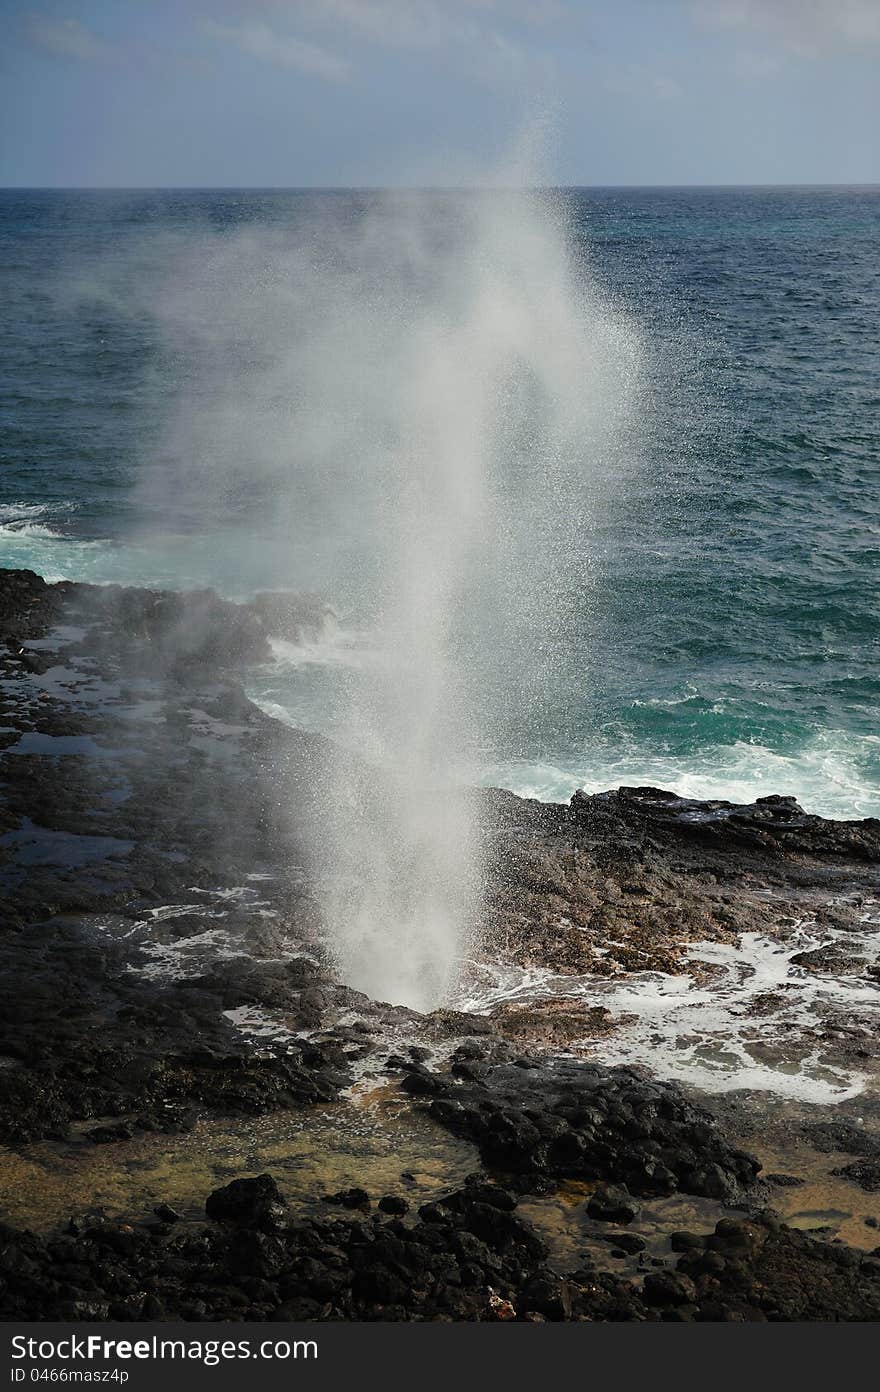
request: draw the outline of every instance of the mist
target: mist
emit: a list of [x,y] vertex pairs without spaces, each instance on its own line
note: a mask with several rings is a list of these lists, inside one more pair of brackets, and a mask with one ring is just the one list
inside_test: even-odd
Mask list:
[[486,191],[291,196],[289,219],[144,245],[136,275],[128,262],[125,296],[153,318],[158,346],[151,400],[157,422],[134,493],[143,533],[160,526],[213,532],[240,574],[243,597],[257,587],[316,592],[332,605],[357,657],[337,664],[312,722],[335,740],[334,768],[320,789],[308,838],[328,949],[343,981],[378,998],[427,1010],[450,998],[462,963],[478,939],[483,875],[481,837],[469,788],[501,725],[514,719],[527,727],[545,717],[556,670],[581,614],[594,600],[589,534],[593,508],[631,463],[642,385],[642,347],[635,325],[598,290],[561,195],[500,186]]

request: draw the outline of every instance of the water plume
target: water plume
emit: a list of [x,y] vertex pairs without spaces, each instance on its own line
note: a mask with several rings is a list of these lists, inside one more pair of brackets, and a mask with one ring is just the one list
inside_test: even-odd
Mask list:
[[480,194],[388,197],[374,210],[358,250],[346,314],[360,319],[356,340],[382,359],[381,385],[370,403],[372,454],[358,457],[383,484],[379,524],[382,540],[371,657],[352,689],[339,734],[343,747],[357,749],[370,767],[366,779],[354,777],[343,753],[325,805],[325,917],[343,978],[373,995],[425,1009],[446,999],[479,920],[482,852],[474,800],[463,787],[507,707],[536,719],[576,609],[586,602],[590,567],[581,535],[592,496],[607,480],[633,401],[638,353],[631,327],[599,300],[575,266],[562,208],[553,197],[523,190],[497,190]]
[[465,790],[504,726],[539,721],[576,617],[590,602],[589,514],[628,456],[638,406],[640,346],[632,324],[602,297],[586,271],[580,231],[569,224],[564,195],[497,186],[485,191],[291,196],[288,216],[265,225],[164,248],[159,259],[172,269],[150,301],[179,380],[170,417],[141,484],[141,503],[154,515],[170,506],[224,529],[245,573],[282,588],[320,590],[363,637],[359,662],[336,676],[315,722],[336,740],[335,766],[322,785],[309,839],[327,942],[342,979],[375,997],[427,1010],[448,999],[481,913],[482,852],[475,798]]

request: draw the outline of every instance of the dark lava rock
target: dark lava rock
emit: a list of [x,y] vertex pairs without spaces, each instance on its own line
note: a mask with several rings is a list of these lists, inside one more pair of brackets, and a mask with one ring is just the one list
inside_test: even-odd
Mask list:
[[416,1096],[431,1096],[441,1095],[444,1091],[444,1082],[435,1075],[425,1070],[420,1070],[407,1073],[401,1083],[401,1089],[408,1094]]
[[834,1121],[832,1122],[813,1123],[804,1127],[804,1133],[815,1149],[823,1152],[842,1151],[859,1156],[880,1156],[880,1138],[868,1132],[862,1127],[847,1121]]
[[393,1216],[403,1216],[409,1211],[409,1205],[407,1201],[401,1197],[393,1195],[385,1195],[378,1200],[378,1209],[383,1212]]
[[358,1187],[354,1187],[347,1190],[338,1191],[334,1194],[323,1196],[324,1202],[337,1205],[352,1210],[369,1210],[371,1201],[370,1197],[366,1190]]
[[[0,725],[50,742],[46,753],[0,755],[3,802],[0,817],[0,961],[0,1078],[0,1143],[63,1138],[72,1122],[92,1119],[91,1140],[102,1145],[126,1138],[132,1128],[171,1132],[189,1126],[195,1113],[253,1115],[335,1099],[350,1072],[344,1051],[305,1042],[282,1055],[255,1049],[223,1014],[244,1004],[280,1009],[309,1029],[320,1023],[327,972],[303,961],[278,965],[284,950],[268,925],[226,914],[223,927],[248,942],[232,973],[218,963],[204,977],[145,977],[142,920],[152,907],[190,902],[193,911],[153,925],[149,937],[160,945],[201,934],[215,921],[209,898],[193,903],[193,885],[204,895],[242,884],[256,867],[277,872],[278,923],[309,913],[302,894],[291,893],[284,874],[302,859],[288,808],[307,805],[310,775],[319,778],[327,760],[323,742],[272,722],[249,701],[238,680],[242,666],[268,656],[264,625],[258,613],[205,592],[187,594],[64,583],[48,586],[32,572],[0,572]],[[100,754],[75,753],[60,762],[50,746],[56,736],[80,739]],[[29,858],[30,835],[58,850],[33,864]],[[51,649],[51,633],[59,622],[82,634]],[[65,673],[48,693],[35,678],[54,667]],[[82,688],[95,684],[101,699],[82,699]],[[96,933],[96,914],[111,925]],[[50,647],[24,648],[36,638]]]
[[868,965],[866,958],[831,945],[798,953],[792,956],[791,961],[797,965],[814,972],[823,972],[837,974],[851,974]]
[[154,1213],[165,1223],[172,1224],[181,1220],[182,1215],[169,1205],[162,1202],[153,1209]]
[[671,1084],[648,1081],[629,1068],[607,1069],[579,1061],[555,1060],[523,1071],[512,1064],[498,1064],[475,1083],[457,1083],[447,1075],[430,1074],[430,1088],[420,1083],[421,1093],[432,1096],[429,1113],[452,1131],[477,1143],[485,1164],[514,1178],[519,1191],[545,1191],[561,1178],[600,1179],[626,1186],[631,1194],[668,1194],[677,1190],[738,1202],[753,1184],[760,1166],[754,1157],[728,1146],[713,1117]]
[[[675,1271],[657,1265],[640,1284],[586,1264],[563,1276],[547,1267],[547,1247],[531,1225],[519,1217],[511,1191],[476,1179],[424,1209],[411,1225],[391,1216],[384,1224],[355,1211],[327,1218],[273,1223],[271,1230],[227,1220],[202,1231],[183,1226],[168,1231],[99,1221],[79,1231],[38,1237],[0,1224],[0,1319],[249,1320],[587,1320],[591,1321],[809,1319],[877,1320],[880,1316],[880,1263],[843,1246],[824,1244],[788,1229],[770,1214],[756,1219],[722,1221],[713,1235],[714,1249],[684,1252]],[[218,1192],[224,1214],[230,1213],[230,1191],[238,1197],[249,1184],[274,1203],[273,1191],[252,1180],[235,1182]]]
[[497,1183],[488,1182],[481,1174],[467,1177],[464,1190],[444,1201],[447,1206],[458,1205],[460,1212],[463,1207],[476,1203],[488,1206],[506,1213],[512,1213],[517,1207],[517,1197],[513,1192]]
[[283,1219],[286,1207],[286,1203],[274,1179],[267,1173],[256,1177],[237,1179],[211,1193],[205,1203],[205,1212],[209,1218],[245,1227],[270,1231],[276,1228]]
[[649,827],[654,836],[673,835],[692,838],[710,848],[719,843],[758,849],[766,855],[796,851],[827,852],[875,861],[880,857],[880,821],[871,817],[857,822],[834,822],[805,812],[793,797],[772,795],[756,799],[753,804],[736,804],[720,799],[701,801],[685,798],[662,788],[624,786],[610,792],[592,795],[576,791],[571,800],[572,813],[588,822],[605,821],[618,824],[618,838],[624,842],[634,823]]
[[646,1250],[647,1244],[644,1238],[635,1233],[621,1232],[602,1235],[604,1240],[620,1251],[621,1255],[634,1255]]
[[[223,1014],[243,1006],[278,1010],[300,1030],[319,1030],[344,994],[325,969],[301,956],[281,967],[292,940],[316,955],[314,906],[299,874],[308,859],[302,835],[315,785],[325,789],[330,755],[323,741],[274,722],[249,702],[241,684],[243,666],[268,657],[268,632],[327,620],[274,596],[254,606],[234,606],[216,596],[44,582],[30,571],[0,573],[0,723],[17,735],[86,737],[101,757],[4,754],[0,834],[0,1141],[64,1138],[71,1123],[88,1122],[102,1140],[123,1139],[122,1128],[171,1133],[204,1116],[251,1116],[335,1100],[350,1078],[349,1049],[371,1047],[355,1033],[258,1050]],[[479,1179],[416,1214],[369,1215],[358,1202],[326,1217],[289,1222],[271,1177],[236,1181],[209,1196],[207,1230],[172,1221],[170,1209],[137,1226],[85,1219],[44,1238],[0,1224],[0,1318],[67,1319],[401,1319],[629,1319],[729,1317],[878,1319],[880,1309],[873,1261],[767,1223],[715,1231],[712,1249],[683,1252],[697,1302],[655,1287],[648,1302],[640,1285],[590,1268],[564,1277],[548,1268],[546,1245],[517,1211],[517,1193],[551,1191],[564,1178],[626,1186],[631,1196],[689,1192],[737,1202],[749,1193],[758,1162],[729,1146],[710,1115],[676,1088],[573,1059],[549,1063],[520,1043],[515,1060],[488,1018],[441,1010],[425,1026],[433,1040],[450,1039],[462,1080],[431,1072],[422,1053],[398,1060],[406,1089],[451,1131],[474,1141],[504,1187]],[[676,966],[668,947],[708,928],[726,942],[756,918],[739,919],[739,884],[825,885],[868,872],[880,855],[880,823],[832,823],[808,816],[789,799],[768,799],[747,807],[692,803],[653,789],[625,789],[554,808],[488,790],[479,802],[490,834],[490,917],[504,935],[515,920],[528,959],[580,970],[591,942],[608,942],[608,970]],[[143,973],[145,941],[172,948],[217,926],[215,901],[192,897],[242,886],[256,869],[274,876],[260,884],[277,917],[223,924],[248,950],[231,964],[203,961],[200,975],[152,979]],[[99,839],[107,852],[92,864],[24,864],[17,847],[34,837]],[[67,698],[41,689],[38,677],[64,664],[82,665]],[[57,651],[25,646],[63,622],[84,632]],[[142,929],[144,917],[159,905],[187,905],[189,912]],[[74,688],[105,682],[107,695],[90,705]],[[568,921],[570,961],[558,948],[559,924]]]
[[763,1225],[747,1219],[730,1217],[720,1219],[716,1224],[714,1235],[708,1239],[708,1245],[714,1248],[724,1250],[732,1249],[753,1248],[761,1245],[765,1239],[771,1220],[768,1212]]
[[300,1297],[286,1301],[274,1310],[267,1318],[273,1322],[294,1323],[314,1321],[327,1317],[330,1312],[330,1307],[325,1303],[306,1297]]
[[681,1230],[673,1232],[670,1236],[670,1245],[673,1251],[678,1252],[701,1250],[705,1249],[706,1241],[704,1236]]
[[843,1177],[857,1184],[867,1192],[880,1192],[880,1159],[856,1161],[833,1170],[832,1174]]
[[803,1185],[807,1182],[803,1178],[783,1173],[768,1173],[766,1177],[767,1182],[778,1187],[798,1187]]
[[222,669],[268,660],[271,654],[264,627],[259,616],[247,607],[222,600],[211,590],[180,592],[109,586],[76,586],[76,593],[94,618],[111,622],[118,633],[123,634],[132,655],[139,653],[154,671],[156,667],[179,677],[197,668]]
[[336,618],[335,611],[317,596],[279,592],[258,592],[248,607],[257,615],[265,634],[297,643],[320,636]]
[[862,1270],[861,1254],[842,1245],[824,1243],[805,1233],[787,1227],[770,1211],[753,1220],[723,1220],[715,1227],[712,1250],[687,1252],[678,1261],[678,1272],[689,1275],[697,1288],[698,1319],[793,1320],[840,1320],[877,1319],[867,1311],[880,1307],[880,1280],[876,1274]]
[[520,1298],[525,1310],[538,1313],[553,1321],[562,1321],[570,1318],[573,1310],[575,1289],[571,1283],[554,1275],[544,1274],[530,1278],[524,1287]]
[[648,1272],[644,1280],[644,1295],[647,1302],[652,1305],[664,1306],[668,1305],[675,1306],[694,1303],[698,1293],[694,1282],[684,1273],[667,1271]]
[[602,1186],[591,1195],[587,1204],[587,1211],[590,1217],[602,1221],[629,1223],[638,1216],[642,1207],[629,1193],[625,1187],[609,1186]]
[[[875,893],[875,866],[880,858],[880,821],[836,822],[808,815],[790,798],[761,799],[750,805],[685,799],[663,789],[625,787],[597,795],[575,794],[568,807],[521,800],[497,790],[487,790],[481,799],[481,814],[490,828],[487,899],[490,908],[487,947],[526,967],[536,963],[563,972],[682,971],[682,947],[699,939],[732,942],[745,931],[774,933],[778,928],[779,902],[784,896],[794,914],[815,904],[815,891],[827,893],[839,885]],[[856,905],[834,912],[856,925]],[[773,888],[773,899],[760,897],[762,888]]]
[[124,1123],[114,1123],[93,1128],[85,1133],[88,1138],[97,1144],[106,1144],[118,1141],[131,1139],[134,1133],[131,1127]]

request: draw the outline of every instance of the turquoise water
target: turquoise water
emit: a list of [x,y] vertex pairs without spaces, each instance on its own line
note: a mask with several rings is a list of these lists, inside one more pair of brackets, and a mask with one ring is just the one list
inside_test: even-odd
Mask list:
[[[584,542],[590,574],[577,624],[566,629],[544,700],[521,710],[512,692],[473,774],[545,798],[633,782],[652,782],[694,795],[748,798],[770,792],[793,793],[810,809],[836,815],[880,815],[880,643],[878,633],[880,398],[878,367],[880,189],[566,191],[574,250],[647,344],[648,408],[638,430],[637,460],[592,510]],[[218,323],[232,288],[227,264],[202,253],[255,228],[254,257],[263,257],[306,219],[359,218],[370,195],[227,192],[115,193],[0,192],[0,378],[0,565],[31,567],[48,577],[216,587],[236,597],[279,583],[325,591],[341,610],[341,631],[305,648],[281,651],[276,666],[254,676],[253,693],[284,717],[316,728],[332,724],[335,691],[368,656],[369,644],[337,578],[365,564],[350,519],[326,519],[317,496],[284,497],[249,485],[248,452],[273,453],[275,434],[237,437],[234,412],[216,422],[217,439],[191,433],[188,406],[226,366],[231,343],[194,330],[187,300],[194,278],[217,300]],[[222,439],[242,454],[242,480],[214,487],[210,470],[186,474],[192,486],[157,488],[144,480],[180,479],[176,456],[210,452]],[[247,326],[236,343],[248,391],[264,350]]]

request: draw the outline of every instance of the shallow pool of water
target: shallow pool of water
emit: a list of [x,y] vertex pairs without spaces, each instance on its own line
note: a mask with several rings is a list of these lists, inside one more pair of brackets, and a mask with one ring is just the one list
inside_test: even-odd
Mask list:
[[[73,1217],[91,1214],[134,1220],[147,1218],[158,1203],[168,1203],[190,1221],[204,1219],[204,1200],[211,1191],[235,1178],[270,1172],[291,1204],[308,1212],[339,1212],[322,1201],[320,1196],[356,1186],[366,1189],[374,1201],[388,1192],[404,1196],[413,1208],[454,1189],[481,1166],[474,1147],[448,1135],[394,1089],[375,1089],[350,1100],[302,1112],[220,1122],[200,1121],[190,1132],[174,1136],[151,1134],[99,1145],[82,1135],[64,1143],[42,1142],[15,1149],[0,1148],[0,1218],[13,1224],[45,1232]],[[78,1129],[84,1132],[96,1124],[94,1119]]]

